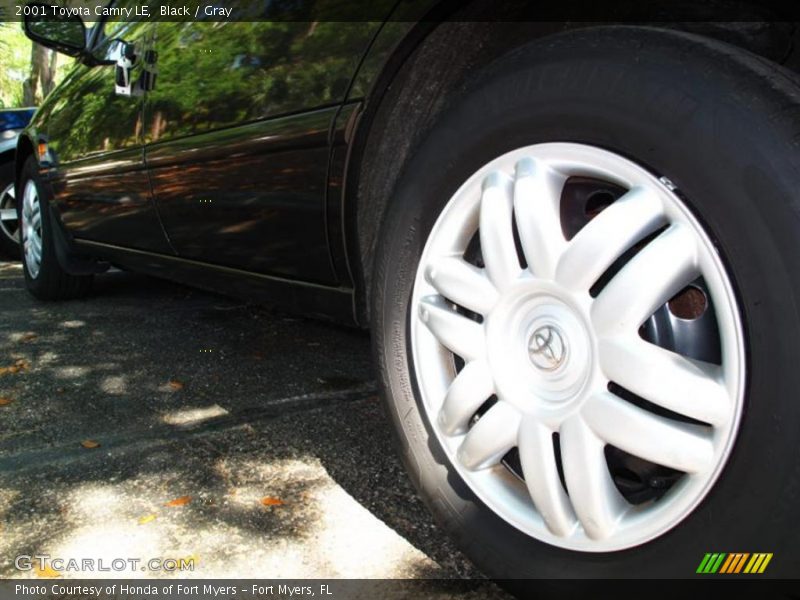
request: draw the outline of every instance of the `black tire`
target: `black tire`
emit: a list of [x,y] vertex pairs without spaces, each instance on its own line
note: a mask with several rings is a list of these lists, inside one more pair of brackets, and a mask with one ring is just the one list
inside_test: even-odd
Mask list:
[[[0,165],[0,208],[10,208],[5,204],[12,199],[6,197],[5,192],[9,186],[13,186],[14,182],[14,162],[8,162]],[[20,248],[18,242],[10,238],[6,229],[0,224],[0,255],[17,260],[20,256]]]
[[31,274],[25,257],[22,258],[24,276],[27,290],[39,300],[66,300],[84,297],[91,291],[93,275],[71,275],[63,269],[57,258],[54,234],[54,228],[58,227],[50,208],[47,187],[42,184],[35,158],[30,157],[24,164],[17,186],[17,208],[19,219],[22,224],[22,205],[23,193],[29,182],[33,182],[37,187],[41,209],[42,256],[40,268],[35,277]]
[[[383,222],[372,293],[372,332],[379,384],[409,474],[430,510],[477,565],[494,578],[565,578],[692,577],[706,552],[774,552],[766,577],[796,577],[800,571],[800,405],[799,401],[800,307],[800,161],[796,141],[800,135],[800,88],[792,75],[744,51],[694,35],[637,27],[605,27],[572,32],[537,41],[497,61],[476,78],[421,144],[407,165]],[[521,146],[552,141],[578,142],[610,149],[672,179],[716,240],[737,288],[747,337],[748,369],[745,412],[734,450],[718,482],[697,509],[671,531],[639,547],[610,553],[581,553],[557,548],[528,537],[497,516],[479,500],[450,464],[421,407],[409,350],[409,307],[417,266],[428,235],[443,206],[467,178],[490,160]]]

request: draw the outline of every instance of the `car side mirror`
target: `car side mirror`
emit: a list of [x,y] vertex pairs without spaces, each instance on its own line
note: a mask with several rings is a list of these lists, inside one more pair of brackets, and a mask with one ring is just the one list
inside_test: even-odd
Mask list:
[[74,14],[62,14],[53,11],[52,6],[37,2],[27,3],[24,19],[24,29],[27,36],[33,41],[67,55],[72,56],[82,55],[86,49],[86,28],[81,18]]
[[[105,60],[106,64],[113,61],[115,65],[115,94],[126,96],[139,96],[145,92],[154,90],[157,74],[156,62],[158,53],[151,49],[141,49],[135,44],[119,39],[115,39],[110,42]],[[137,80],[133,78],[133,70],[137,66],[142,66]]]

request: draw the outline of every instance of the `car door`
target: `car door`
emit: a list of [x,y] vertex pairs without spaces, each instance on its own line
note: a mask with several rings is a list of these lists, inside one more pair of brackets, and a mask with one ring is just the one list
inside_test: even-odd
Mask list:
[[[142,125],[143,98],[115,94],[115,67],[114,63],[91,66],[77,65],[62,84],[52,105],[47,103],[47,141],[53,167],[50,171],[55,203],[67,228],[76,238],[160,253],[171,253],[153,202],[148,178],[144,167]],[[151,24],[110,22],[99,26],[105,27],[105,41],[94,50],[96,58],[112,60],[119,47],[111,42],[114,37],[145,46],[153,32]]]
[[180,257],[258,273],[327,284],[337,283],[327,241],[325,206],[329,152],[329,130],[359,61],[378,25],[364,22],[347,23],[279,21],[157,23],[158,84],[148,96],[146,112],[146,158],[159,211],[170,239]]

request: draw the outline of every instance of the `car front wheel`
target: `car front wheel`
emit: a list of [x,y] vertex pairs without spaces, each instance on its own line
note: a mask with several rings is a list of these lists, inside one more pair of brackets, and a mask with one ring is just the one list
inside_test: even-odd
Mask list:
[[762,570],[771,574],[797,573],[797,497],[800,492],[800,404],[794,400],[798,386],[800,261],[798,257],[800,163],[794,144],[800,123],[786,107],[800,103],[800,89],[790,75],[740,50],[690,35],[628,26],[572,32],[536,42],[500,60],[472,82],[409,161],[385,219],[373,293],[372,320],[380,385],[408,468],[430,510],[486,572],[498,578],[619,577],[683,577],[694,575],[706,554],[768,553],[776,558]]

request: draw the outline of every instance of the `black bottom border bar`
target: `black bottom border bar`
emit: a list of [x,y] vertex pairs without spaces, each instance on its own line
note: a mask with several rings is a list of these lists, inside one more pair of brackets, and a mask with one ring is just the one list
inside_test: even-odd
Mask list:
[[767,600],[800,600],[800,580],[772,580],[749,577],[719,577],[677,580],[497,580],[375,579],[263,579],[241,580],[180,579],[136,580],[118,579],[40,579],[0,580],[0,600],[20,600],[96,598],[100,600],[153,600],[157,599],[194,600],[260,599],[379,600],[468,598],[472,600],[514,598],[571,599],[580,598],[624,600],[629,598],[639,600],[658,598],[685,600],[689,598],[718,598],[729,600],[757,598]]

